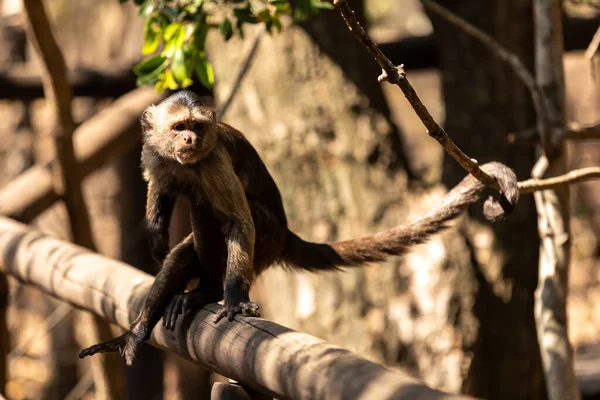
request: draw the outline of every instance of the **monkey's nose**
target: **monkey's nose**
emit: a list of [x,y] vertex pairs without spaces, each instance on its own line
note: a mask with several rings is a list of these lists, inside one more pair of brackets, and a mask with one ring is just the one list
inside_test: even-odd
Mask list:
[[193,135],[189,133],[184,133],[182,138],[185,144],[190,145],[194,144],[195,140],[193,139],[195,139],[194,135]]

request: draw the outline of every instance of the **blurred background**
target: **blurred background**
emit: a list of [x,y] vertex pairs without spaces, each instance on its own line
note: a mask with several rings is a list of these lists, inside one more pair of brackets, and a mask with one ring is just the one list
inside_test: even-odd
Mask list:
[[[294,273],[276,267],[261,276],[251,295],[265,318],[340,345],[379,363],[407,369],[433,387],[454,392],[465,391],[487,398],[546,398],[533,317],[533,295],[537,282],[538,243],[533,197],[524,195],[512,218],[493,227],[484,221],[477,206],[452,229],[415,248],[409,255],[367,268],[317,275]],[[315,19],[297,26],[285,18],[283,32],[262,35],[256,54],[223,120],[244,132],[257,149],[281,189],[292,230],[314,242],[350,238],[390,227],[421,215],[465,175],[428,134],[397,87],[377,82],[378,66],[354,38],[336,12],[324,11]],[[500,160],[515,169],[520,180],[529,178],[535,155],[532,143],[509,136],[535,127],[535,116],[527,91],[509,68],[497,61],[489,51],[452,25],[426,14],[418,0],[355,0],[350,3],[367,24],[369,33],[393,62],[405,65],[409,78],[429,111],[463,150],[481,162]],[[7,398],[12,399],[97,399],[87,360],[77,359],[78,349],[88,346],[79,312],[9,277]],[[136,7],[113,0],[45,0],[54,33],[64,55],[76,96],[73,110],[76,122],[81,123],[136,86],[132,67],[141,60],[144,26]],[[52,117],[44,102],[38,61],[25,37],[23,9],[20,0],[0,0],[0,187],[35,164],[46,164],[53,159]],[[575,350],[577,379],[585,399],[600,398],[600,181],[572,185],[572,255],[568,312],[570,338]],[[83,181],[98,251],[153,273],[143,234],[145,187],[139,165],[139,144],[123,157],[106,160],[104,166]],[[565,3],[564,28],[568,120],[590,125],[600,119],[600,71],[583,53],[600,25],[600,11],[586,5]],[[169,354],[147,347],[134,368],[127,368],[127,388],[122,398],[207,399],[211,381],[223,379]],[[489,33],[533,68],[533,30],[531,0],[443,1],[446,6]],[[206,50],[216,73],[211,103],[221,104],[228,95],[254,35],[225,42],[216,34],[209,34]],[[569,169],[600,164],[600,140],[568,143]],[[57,204],[32,221],[35,227],[65,239],[70,237],[64,205]],[[189,232],[185,204],[180,201],[170,230],[173,243]]]

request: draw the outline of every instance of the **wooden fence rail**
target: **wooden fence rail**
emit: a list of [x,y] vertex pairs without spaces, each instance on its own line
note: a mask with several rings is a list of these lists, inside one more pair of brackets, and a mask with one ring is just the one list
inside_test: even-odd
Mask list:
[[[131,150],[140,141],[140,115],[148,105],[159,102],[166,94],[157,94],[154,88],[139,88],[123,96],[79,126],[74,132],[74,150],[82,178],[89,175],[109,160],[119,157]],[[48,208],[59,199],[59,195],[54,191],[50,167],[39,165],[30,168],[17,177],[0,190],[0,214],[25,222],[29,222]]]
[[[310,335],[297,332],[264,319],[236,317],[234,322],[223,321],[215,325],[212,320],[219,306],[213,303],[187,319],[183,325],[180,321],[173,332],[165,330],[161,324],[154,329],[150,344],[165,349],[266,394],[282,399],[349,399],[376,400],[399,399],[469,399],[465,396],[447,394],[430,388],[403,372],[389,369]],[[13,276],[23,282],[37,287],[58,299],[95,313],[112,323],[127,327],[137,314],[152,282],[152,277],[124,263],[107,258],[70,243],[42,233],[28,226],[5,217],[0,217],[0,271]]]

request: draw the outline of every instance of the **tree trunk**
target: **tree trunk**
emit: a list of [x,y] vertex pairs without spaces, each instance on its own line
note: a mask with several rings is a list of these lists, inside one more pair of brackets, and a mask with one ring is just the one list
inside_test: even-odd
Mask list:
[[[536,213],[532,197],[523,195],[517,208],[508,220],[490,227],[483,219],[479,207],[473,208],[471,214],[477,222],[465,233],[465,239],[471,250],[471,261],[457,265],[469,279],[462,284],[467,288],[458,294],[472,303],[474,321],[465,326],[463,344],[464,351],[474,354],[466,373],[463,388],[467,393],[490,399],[524,398],[537,399],[546,397],[533,311],[537,274],[539,240],[536,228]],[[508,145],[507,134],[535,127],[536,121],[528,92],[511,69],[501,62],[486,48],[454,26],[432,15],[433,26],[440,45],[443,76],[442,82],[446,109],[446,128],[453,140],[468,154],[481,162],[496,160],[506,163],[514,169],[520,179],[529,177],[535,160],[534,149]],[[531,71],[533,64],[532,4],[529,0],[487,1],[444,2],[445,6],[492,36],[521,59]],[[443,181],[448,187],[456,184],[464,175],[464,171],[453,160],[445,157]]]

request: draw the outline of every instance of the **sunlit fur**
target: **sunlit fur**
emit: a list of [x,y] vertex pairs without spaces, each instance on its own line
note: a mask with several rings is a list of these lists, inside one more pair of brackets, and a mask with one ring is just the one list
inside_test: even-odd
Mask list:
[[[181,164],[193,164],[199,161],[212,151],[216,143],[217,134],[215,130],[216,126],[216,119],[214,109],[199,104],[196,97],[185,91],[182,91],[171,97],[169,102],[161,106],[150,106],[142,115],[142,125],[144,129],[144,143],[152,148],[163,157],[174,159]],[[196,136],[196,142],[192,145],[187,143],[182,139],[186,135]],[[179,125],[184,126],[183,130],[174,129]]]

